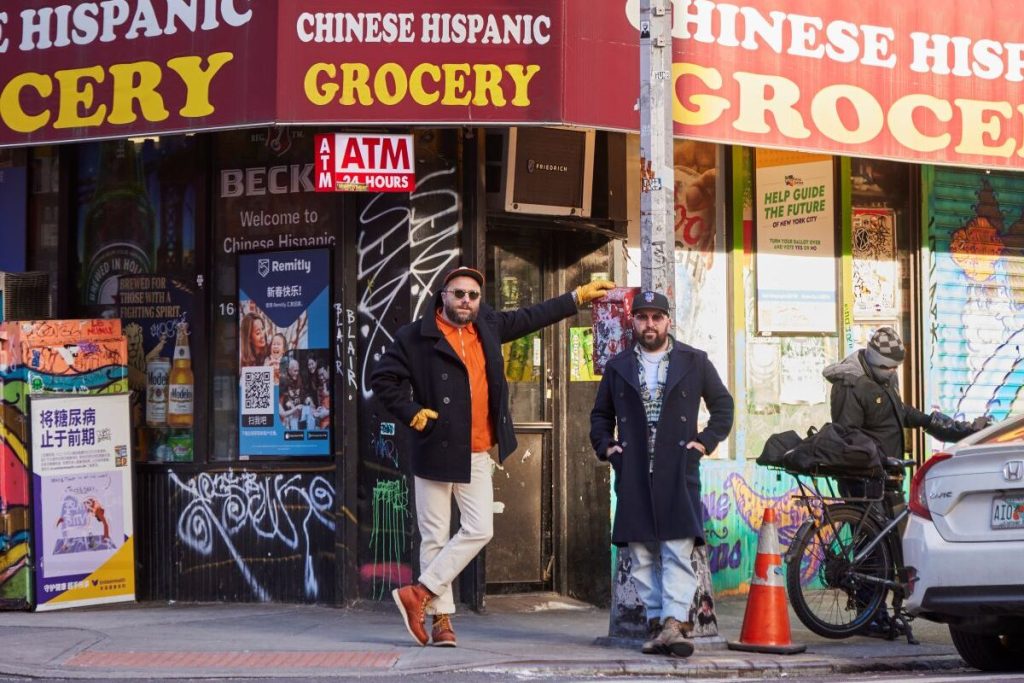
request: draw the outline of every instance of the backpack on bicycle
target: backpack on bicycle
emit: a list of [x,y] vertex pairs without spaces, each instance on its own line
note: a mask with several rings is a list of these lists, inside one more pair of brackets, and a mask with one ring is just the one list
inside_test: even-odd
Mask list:
[[793,430],[772,435],[766,443],[761,455],[756,462],[761,465],[778,467],[801,474],[873,478],[880,478],[883,473],[883,458],[877,443],[869,436],[860,430],[833,423],[826,423],[820,429],[810,428],[806,438],[800,439]]

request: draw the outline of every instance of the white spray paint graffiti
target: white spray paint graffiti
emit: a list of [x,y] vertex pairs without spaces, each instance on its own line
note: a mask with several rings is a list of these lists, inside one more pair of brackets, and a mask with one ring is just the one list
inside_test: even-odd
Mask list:
[[[365,399],[373,396],[368,384],[368,373],[386,346],[394,338],[383,324],[396,299],[404,293],[407,282],[414,302],[411,319],[421,317],[433,296],[436,284],[458,258],[459,250],[455,245],[459,227],[459,200],[457,192],[452,189],[455,167],[430,173],[417,181],[417,188],[410,196],[410,206],[385,205],[382,193],[373,197],[359,216],[360,228],[358,243],[358,281],[367,283],[358,305],[358,312],[370,320],[360,328],[360,334],[366,341],[366,352],[360,374],[360,388]],[[412,255],[410,269],[403,269],[389,280],[377,279],[406,247]]]
[[[195,551],[205,556],[212,555],[218,538],[222,542],[252,591],[262,601],[268,601],[272,597],[256,578],[237,549],[235,541],[242,533],[250,533],[259,538],[280,541],[290,550],[300,550],[304,555],[305,594],[314,599],[319,593],[319,583],[313,567],[313,558],[310,546],[310,523],[315,520],[332,531],[336,525],[329,515],[335,503],[336,495],[333,485],[321,475],[304,482],[300,474],[278,474],[262,476],[249,472],[215,474],[202,473],[183,482],[174,473],[170,474],[172,482],[192,497],[178,518],[177,532],[180,539]],[[298,526],[292,516],[303,512],[304,516]]]

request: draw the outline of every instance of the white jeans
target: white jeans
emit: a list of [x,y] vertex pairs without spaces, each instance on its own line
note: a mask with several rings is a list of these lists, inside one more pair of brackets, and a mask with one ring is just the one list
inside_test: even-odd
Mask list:
[[[455,612],[451,583],[493,537],[493,507],[492,460],[488,452],[473,452],[471,456],[471,481],[467,483],[448,483],[414,477],[418,526],[421,535],[420,556],[421,574],[418,581],[438,597],[427,606],[427,614],[450,614]],[[460,528],[453,538],[450,534],[451,514],[451,498],[453,493],[460,513]]]
[[694,548],[694,538],[687,538],[654,543],[632,543],[628,545],[632,564],[630,574],[637,588],[638,595],[645,606],[648,619],[672,617],[683,623],[687,621],[697,587],[698,580],[692,566],[691,556]]

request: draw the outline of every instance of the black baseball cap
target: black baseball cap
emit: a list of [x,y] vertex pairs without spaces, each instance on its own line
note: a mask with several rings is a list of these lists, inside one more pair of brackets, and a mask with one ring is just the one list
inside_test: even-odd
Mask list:
[[454,278],[462,276],[468,277],[474,279],[482,288],[484,284],[484,276],[480,271],[474,268],[465,266],[461,266],[449,272],[444,278],[443,285],[447,285]]
[[647,290],[636,295],[632,303],[632,311],[647,309],[659,310],[670,315],[669,302],[665,295],[658,292]]

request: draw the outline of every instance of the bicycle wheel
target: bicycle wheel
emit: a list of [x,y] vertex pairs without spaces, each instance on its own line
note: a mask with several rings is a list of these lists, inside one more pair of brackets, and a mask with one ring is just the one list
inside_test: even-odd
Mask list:
[[836,639],[852,636],[865,627],[882,607],[889,589],[883,584],[867,580],[866,576],[890,581],[893,573],[893,558],[886,538],[877,544],[858,562],[854,556],[872,540],[881,536],[881,527],[874,519],[865,516],[864,508],[841,504],[828,506],[816,523],[808,526],[793,542],[793,549],[786,572],[787,589],[795,614],[805,626],[820,636]]

